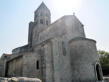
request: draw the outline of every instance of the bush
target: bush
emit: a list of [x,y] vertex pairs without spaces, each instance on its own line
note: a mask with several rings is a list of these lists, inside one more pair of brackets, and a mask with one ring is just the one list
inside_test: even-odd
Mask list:
[[107,52],[103,50],[98,50],[99,57],[102,69],[103,73],[103,75],[109,75],[109,52]]

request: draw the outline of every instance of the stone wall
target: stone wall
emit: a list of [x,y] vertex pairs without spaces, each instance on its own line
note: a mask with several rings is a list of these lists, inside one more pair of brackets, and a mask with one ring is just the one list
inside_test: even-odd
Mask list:
[[51,38],[62,37],[64,35],[67,37],[65,38],[69,40],[76,37],[85,37],[84,29],[82,24],[78,21],[76,17],[72,15],[71,16],[69,15],[70,16],[65,16],[59,19],[48,27],[48,28],[43,31],[39,34],[38,42],[41,42]]
[[34,48],[34,51],[38,53],[40,56],[39,60],[40,58],[40,68],[41,72],[40,72],[42,77],[41,78],[43,82],[53,82],[53,74],[54,76],[53,72],[53,68],[54,70],[53,65],[53,61],[52,48],[51,40],[48,40],[38,45]]
[[54,75],[53,72],[54,74],[53,70],[54,72],[53,68],[54,70],[53,66],[54,68],[53,63],[53,57],[52,50],[52,46],[51,42],[47,42],[43,47],[44,51],[44,54],[41,54],[44,56],[42,61],[43,61],[45,65],[44,64],[45,68],[43,66],[43,82],[53,82]]
[[109,82],[109,77],[103,77],[104,81],[102,82]]
[[16,48],[12,50],[12,54],[18,54],[24,52],[28,52],[29,50],[29,45],[24,45],[24,46]]
[[10,77],[15,76],[22,76],[22,71],[23,73],[22,69],[23,71],[23,60],[22,56],[18,56],[18,57],[11,60],[7,62],[7,68],[5,69],[7,69],[6,73],[7,71],[6,75],[7,74],[6,76]]
[[5,60],[1,58],[0,61],[0,75],[1,77],[5,76]]
[[40,79],[36,78],[32,78],[22,77],[18,77],[6,78],[0,77],[0,82],[42,82]]
[[[41,78],[41,69],[38,69],[42,67],[40,67],[41,65],[40,54],[39,54],[36,52],[27,52],[29,53],[24,53],[23,60],[23,76],[26,77],[34,77]],[[37,70],[37,60],[39,63],[39,67]]]
[[100,81],[102,80],[102,73],[99,69],[99,78],[97,78],[98,74],[97,76],[96,64],[99,63],[99,59],[97,55],[97,51],[95,43],[95,41],[90,39],[82,38],[76,38],[72,40],[71,39],[70,46],[70,54],[72,70],[73,73],[72,78],[73,82],[94,82],[98,79],[100,78],[99,82]]
[[6,63],[7,59],[11,58],[10,57],[10,55],[8,54],[3,54],[0,59],[0,77],[4,77],[5,75],[6,67]]
[[54,68],[53,72],[54,74],[54,78],[55,82],[71,82],[72,78],[72,73],[70,64],[70,60],[69,55],[66,51],[66,49],[65,51],[66,47],[62,41],[62,40],[58,38],[54,38],[53,40],[52,38],[52,48],[53,62],[53,68],[54,66],[53,70]]

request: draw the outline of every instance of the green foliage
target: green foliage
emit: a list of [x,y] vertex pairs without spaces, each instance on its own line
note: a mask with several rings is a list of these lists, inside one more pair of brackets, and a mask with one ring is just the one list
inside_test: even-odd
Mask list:
[[103,50],[99,50],[98,52],[100,61],[103,71],[104,74],[109,74],[109,52],[107,52]]

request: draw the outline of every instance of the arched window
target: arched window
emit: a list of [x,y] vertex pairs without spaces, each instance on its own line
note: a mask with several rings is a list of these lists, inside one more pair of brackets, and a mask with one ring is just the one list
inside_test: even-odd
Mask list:
[[39,61],[37,59],[36,64],[36,68],[38,71],[39,67]]
[[101,66],[98,64],[96,64],[95,67],[97,80],[100,81],[102,80],[102,73]]

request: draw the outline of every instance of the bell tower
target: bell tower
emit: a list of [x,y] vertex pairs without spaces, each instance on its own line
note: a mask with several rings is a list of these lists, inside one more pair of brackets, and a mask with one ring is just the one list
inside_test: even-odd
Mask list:
[[43,1],[41,4],[35,12],[34,18],[34,22],[37,24],[39,24],[47,26],[51,23],[51,16],[50,11],[44,3]]
[[43,1],[41,4],[34,13],[34,22],[30,22],[29,27],[29,31],[28,42],[30,46],[34,46],[37,42],[38,41],[39,33],[46,29],[51,23],[51,16],[50,11],[44,3]]

